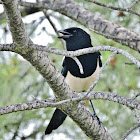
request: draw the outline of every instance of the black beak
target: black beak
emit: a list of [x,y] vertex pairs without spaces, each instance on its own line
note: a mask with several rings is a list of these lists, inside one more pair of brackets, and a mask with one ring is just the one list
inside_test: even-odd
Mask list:
[[63,30],[60,30],[56,32],[63,34],[62,36],[58,36],[58,38],[66,39],[74,35],[72,35],[72,34]]

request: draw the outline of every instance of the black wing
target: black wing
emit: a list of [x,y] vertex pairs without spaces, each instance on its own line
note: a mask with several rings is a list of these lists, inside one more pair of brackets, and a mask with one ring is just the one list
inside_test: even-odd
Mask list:
[[64,77],[66,77],[68,70],[66,66],[65,65],[65,58],[64,58],[62,66],[63,66],[61,73]]

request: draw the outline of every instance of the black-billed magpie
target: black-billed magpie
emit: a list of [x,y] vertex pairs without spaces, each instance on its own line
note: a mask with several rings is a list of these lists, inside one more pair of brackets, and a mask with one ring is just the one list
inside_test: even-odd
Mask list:
[[[99,69],[102,65],[101,59],[100,56],[101,55],[100,52],[95,52],[93,53],[92,53],[81,55],[77,57],[79,60],[83,68],[83,74],[81,73],[80,72],[79,66],[77,64],[72,58],[68,57],[64,57],[63,63],[62,65],[63,67],[61,72],[62,74],[65,78],[65,82],[69,85],[71,89],[77,92],[82,92],[88,90],[88,89],[94,82],[99,71]],[[80,28],[74,27],[58,31],[58,32],[64,35],[57,37],[65,40],[66,44],[66,50],[69,51],[73,51],[81,49],[86,48],[92,47],[90,35]],[[58,109],[56,109],[48,126],[45,132],[45,134],[49,134],[54,130],[58,128],[63,122],[65,119],[67,115],[60,110]],[[96,114],[93,107],[94,115],[96,115]]]

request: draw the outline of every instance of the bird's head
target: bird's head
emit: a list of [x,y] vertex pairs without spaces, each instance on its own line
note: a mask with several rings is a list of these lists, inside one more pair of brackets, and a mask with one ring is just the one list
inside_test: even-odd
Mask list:
[[91,42],[90,35],[80,28],[74,27],[69,28],[64,30],[60,30],[57,32],[62,34],[63,35],[58,37],[58,38],[63,39],[66,41],[66,47],[68,51],[74,51],[80,49],[91,47],[92,47]]

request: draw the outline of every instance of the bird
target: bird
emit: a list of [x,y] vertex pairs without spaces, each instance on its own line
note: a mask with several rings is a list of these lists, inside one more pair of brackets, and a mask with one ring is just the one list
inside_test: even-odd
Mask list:
[[[92,84],[93,84],[96,79],[98,72],[99,74],[100,67],[102,67],[101,55],[100,52],[93,52],[95,53],[90,53],[78,56],[77,57],[77,58],[80,62],[83,68],[83,73],[81,73],[78,65],[72,58],[68,57],[64,57],[62,65],[62,70],[61,72],[64,77],[65,77],[65,81],[73,91],[78,92],[80,92],[87,91]],[[80,49],[89,48],[93,47],[91,43],[91,39],[89,34],[82,29],[78,27],[72,27],[62,30],[57,31],[63,35],[58,36],[59,39],[63,39],[65,41],[66,45],[65,47],[67,51],[75,51]],[[46,135],[51,134],[52,131],[56,129],[63,123],[67,116],[67,115],[60,110],[61,109],[56,109],[51,119],[49,124],[46,129],[45,134]],[[92,103],[91,100],[90,100],[94,113],[93,115],[97,117],[98,121],[99,119],[97,116]]]

